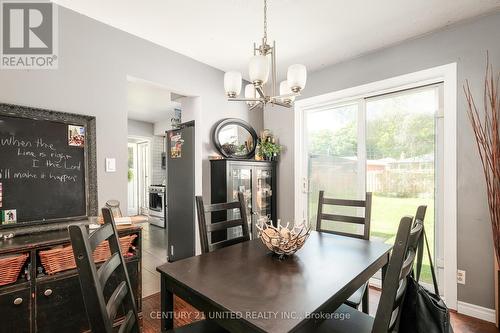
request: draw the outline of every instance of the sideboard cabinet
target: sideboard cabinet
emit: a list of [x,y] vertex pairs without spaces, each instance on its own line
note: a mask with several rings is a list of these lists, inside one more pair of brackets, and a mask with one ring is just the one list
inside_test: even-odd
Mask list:
[[[257,237],[257,229],[255,225],[260,217],[269,217],[275,225],[277,217],[277,192],[276,188],[277,178],[276,161],[263,161],[232,159],[221,159],[219,160],[211,160],[211,202],[216,203],[229,202],[238,200],[238,192],[242,192],[244,195],[247,213],[249,229],[253,238]],[[229,219],[239,218],[239,216],[234,216],[235,212],[214,212],[211,217],[212,223]],[[232,236],[224,231],[212,234],[212,241],[216,241],[225,239]],[[238,233],[238,230],[234,230],[233,233]]]
[[[83,301],[78,275],[75,268],[50,275],[45,272],[39,256],[40,251],[68,245],[70,242],[67,230],[43,232],[30,235],[25,235],[6,240],[0,240],[0,257],[22,254],[28,254],[28,258],[23,267],[17,281],[11,284],[0,286],[0,305],[2,322],[0,326],[0,333],[23,333],[34,332],[43,333],[47,332],[70,333],[89,331],[89,325]],[[139,312],[141,307],[141,227],[124,227],[119,229],[119,236],[137,235],[130,250],[129,255],[125,258],[128,271]],[[115,289],[117,283],[112,276],[105,289],[110,294]]]

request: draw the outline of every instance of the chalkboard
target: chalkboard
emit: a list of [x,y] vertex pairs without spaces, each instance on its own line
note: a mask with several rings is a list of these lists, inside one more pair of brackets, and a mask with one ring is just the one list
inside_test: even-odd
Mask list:
[[0,114],[0,158],[1,210],[5,213],[15,210],[17,225],[28,222],[50,220],[86,216],[88,212],[86,178],[85,126],[43,119],[33,119],[4,115]]

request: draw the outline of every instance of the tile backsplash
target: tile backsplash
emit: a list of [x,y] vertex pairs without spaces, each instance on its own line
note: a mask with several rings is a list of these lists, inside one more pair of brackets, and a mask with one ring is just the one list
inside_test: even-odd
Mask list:
[[166,169],[161,169],[161,159],[162,155],[166,150],[165,137],[161,136],[154,136],[153,138],[151,150],[152,172],[151,184],[161,184],[166,182],[166,175],[167,177]]

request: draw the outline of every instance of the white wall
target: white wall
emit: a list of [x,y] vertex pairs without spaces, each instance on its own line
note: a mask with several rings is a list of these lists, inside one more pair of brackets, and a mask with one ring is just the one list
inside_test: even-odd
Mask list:
[[[96,116],[97,128],[98,198],[101,206],[108,198],[115,198],[124,203],[127,199],[127,75],[160,84],[174,92],[188,96],[199,96],[200,105],[199,110],[200,151],[203,159],[203,195],[209,196],[210,190],[209,165],[207,159],[214,151],[210,139],[211,126],[218,120],[227,117],[237,117],[248,121],[258,129],[262,128],[262,114],[257,112],[249,113],[244,103],[228,103],[225,98],[223,87],[223,73],[216,69],[144,40],[59,6],[59,70],[0,70],[0,101],[9,103]],[[114,157],[117,161],[117,173],[104,173],[104,157]],[[176,33],[172,31],[164,33]]]
[[[457,112],[458,204],[458,269],[467,270],[467,284],[458,286],[458,300],[488,308],[494,308],[493,269],[493,247],[484,180],[480,162],[470,125],[466,112],[466,102],[461,88],[466,79],[470,80],[479,102],[481,98],[486,59],[486,51],[489,50],[490,59],[496,71],[500,70],[500,46],[499,42],[500,22],[500,12],[450,27],[446,29],[341,63],[310,74],[302,98],[315,96],[446,64],[457,62],[458,73]],[[290,113],[270,118],[266,116],[264,125],[276,133],[281,132],[293,131],[294,121],[294,113]],[[294,210],[294,191],[280,191],[281,200],[290,210]],[[281,141],[287,148],[283,160],[294,150],[294,140],[287,141],[281,137]],[[286,188],[294,180],[291,175],[287,180],[280,177],[280,189]]]
[[149,138],[153,137],[153,124],[151,123],[136,120],[128,119],[127,123],[128,129],[127,128],[128,134],[128,136],[132,136],[145,138]]

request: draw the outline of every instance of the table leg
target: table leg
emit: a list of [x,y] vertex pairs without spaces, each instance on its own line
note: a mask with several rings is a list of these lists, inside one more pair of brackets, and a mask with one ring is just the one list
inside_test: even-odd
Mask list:
[[388,252],[387,256],[387,260],[385,264],[382,268],[381,270],[382,276],[382,287],[384,282],[390,258],[390,254]]
[[173,293],[166,289],[166,279],[162,273],[161,275],[161,328],[162,332],[167,331],[173,329],[174,323],[173,318],[174,320],[174,298]]

